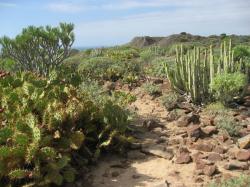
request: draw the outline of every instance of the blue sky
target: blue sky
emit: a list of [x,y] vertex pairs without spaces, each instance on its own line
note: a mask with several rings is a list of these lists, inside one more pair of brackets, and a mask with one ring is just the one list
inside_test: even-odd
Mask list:
[[25,27],[29,25],[34,25],[38,26],[45,25],[51,25],[55,26],[60,22],[71,22],[75,24],[75,31],[76,37],[75,46],[105,46],[116,45],[126,43],[135,36],[166,36],[175,33],[179,33],[183,31],[195,34],[208,35],[225,33],[232,34],[250,34],[250,0],[24,0],[0,0],[0,36],[6,35],[12,37],[18,34]]

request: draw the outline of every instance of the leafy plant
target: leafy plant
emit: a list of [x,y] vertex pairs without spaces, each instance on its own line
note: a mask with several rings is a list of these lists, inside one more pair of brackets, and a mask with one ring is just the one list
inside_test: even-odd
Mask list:
[[247,76],[241,73],[223,73],[225,74],[218,75],[214,78],[210,85],[211,89],[214,93],[216,99],[226,104],[231,101],[232,101],[234,97],[241,96],[244,92],[245,89],[247,85]]
[[162,92],[159,86],[152,83],[146,83],[142,86],[144,90],[144,91],[148,93],[149,95],[153,96],[157,96],[161,95]]
[[179,97],[177,93],[173,92],[168,92],[170,93],[165,94],[161,97],[161,101],[164,106],[168,109],[173,109],[177,103],[179,99]]
[[60,23],[60,27],[55,27],[53,28],[49,26],[43,27],[37,27],[31,26],[27,28],[23,29],[22,33],[18,35],[15,39],[11,39],[5,36],[0,39],[0,43],[2,47],[3,56],[14,60],[18,63],[20,70],[27,70],[36,72],[41,75],[48,76],[51,69],[55,69],[62,64],[63,60],[69,56],[71,51],[71,47],[74,41],[73,24]]
[[222,116],[228,114],[230,112],[229,109],[228,109],[220,102],[215,102],[217,103],[212,103],[208,104],[204,110],[205,113],[212,116]]
[[215,119],[216,126],[221,129],[225,130],[230,136],[237,136],[239,133],[239,131],[242,127],[241,123],[236,121],[235,120],[231,115],[230,117],[227,113],[227,115],[216,116],[218,117]]
[[[125,143],[127,139],[124,135],[128,122],[128,114],[121,107],[110,100],[107,100],[101,105],[96,104],[90,100],[86,93],[77,91],[77,88],[67,81],[59,79],[60,75],[52,71],[48,79],[39,78],[31,73],[19,73],[13,76],[5,76],[0,79],[0,109],[1,107],[0,120],[0,182],[0,186],[14,185],[21,186],[28,183],[31,186],[48,186],[49,184],[62,185],[65,181],[70,182],[74,181],[79,163],[83,163],[87,160],[95,160],[103,149],[108,149],[112,146],[118,150]],[[70,81],[74,82],[75,78]],[[78,159],[75,159],[76,154]]]

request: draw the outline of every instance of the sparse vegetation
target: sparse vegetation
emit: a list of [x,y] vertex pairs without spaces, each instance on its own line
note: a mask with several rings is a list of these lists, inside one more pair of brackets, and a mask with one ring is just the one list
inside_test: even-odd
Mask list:
[[214,182],[208,185],[208,187],[246,187],[250,185],[250,176],[246,175],[240,175],[242,176],[232,178],[227,180],[224,180],[219,183]]
[[162,92],[161,91],[159,86],[157,85],[152,84],[154,83],[145,83],[143,86],[144,91],[150,95],[153,96],[157,96],[161,95]]
[[242,128],[242,124],[239,122],[235,121],[235,119],[231,116],[227,114],[225,115],[221,115],[216,117],[215,120],[216,126],[220,129],[224,130],[231,136],[235,136],[239,135],[239,132]]

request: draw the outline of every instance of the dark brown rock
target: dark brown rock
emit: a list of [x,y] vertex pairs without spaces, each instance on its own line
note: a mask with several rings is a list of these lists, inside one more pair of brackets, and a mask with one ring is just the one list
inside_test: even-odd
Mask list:
[[237,160],[242,161],[246,161],[250,160],[250,150],[240,150],[236,155]]

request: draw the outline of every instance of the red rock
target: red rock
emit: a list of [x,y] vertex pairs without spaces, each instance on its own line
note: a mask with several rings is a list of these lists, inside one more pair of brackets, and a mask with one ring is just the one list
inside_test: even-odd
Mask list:
[[194,125],[190,126],[187,130],[188,134],[189,137],[195,140],[197,140],[201,135],[201,130],[199,125]]
[[200,159],[202,160],[198,160],[195,162],[196,166],[196,170],[203,170],[205,168],[206,164],[204,161],[205,160]]
[[214,126],[207,126],[203,128],[202,127],[202,132],[207,135],[209,135],[213,134],[217,132],[217,128]]
[[200,160],[206,157],[202,152],[196,152],[198,153],[194,153],[192,156],[193,161],[195,161],[195,162]]
[[178,164],[186,164],[192,161],[192,159],[189,152],[186,148],[180,148],[177,152],[176,161],[174,161]]
[[214,146],[212,145],[214,144],[204,143],[198,143],[195,145],[195,149],[201,151],[207,152],[211,152],[212,151]]
[[248,135],[249,133],[250,135],[250,133],[247,128],[243,128],[239,130],[239,135],[240,137],[244,137]]
[[215,173],[217,169],[215,165],[210,165],[212,166],[205,166],[203,170],[204,174],[208,176],[212,176],[214,173],[215,175]]
[[242,161],[246,161],[250,160],[250,150],[240,150],[236,155],[237,160]]
[[221,158],[220,154],[216,153],[212,153],[208,155],[208,160],[211,161],[216,162],[217,161],[221,161],[222,160],[222,156]]
[[225,165],[224,168],[228,170],[248,170],[249,168],[248,164],[246,162],[232,161],[231,162]]
[[216,146],[213,150],[213,152],[221,154],[223,154],[227,151],[221,146]]

